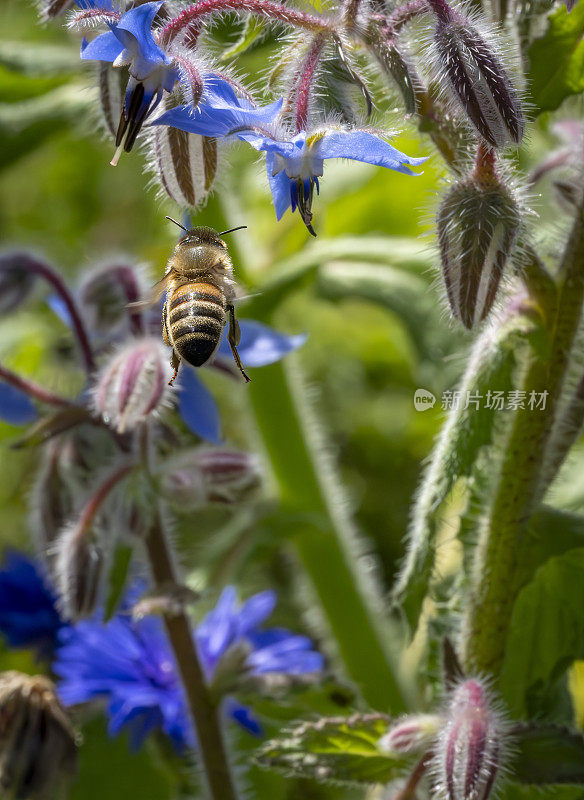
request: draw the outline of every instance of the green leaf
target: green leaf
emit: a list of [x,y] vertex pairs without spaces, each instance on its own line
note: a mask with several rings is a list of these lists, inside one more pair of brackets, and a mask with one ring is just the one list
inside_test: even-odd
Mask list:
[[47,138],[85,116],[94,104],[95,93],[78,84],[67,84],[38,97],[17,103],[0,103],[0,169],[13,165],[14,161],[40,146]]
[[385,754],[377,749],[377,742],[387,730],[389,718],[381,713],[348,717],[322,718],[315,722],[305,722],[285,730],[283,738],[266,742],[256,754],[257,763],[261,766],[282,771],[290,777],[301,777],[336,783],[363,784],[384,784],[402,775],[403,771],[412,763],[412,757]]
[[[329,299],[341,299],[347,297],[367,299],[388,308],[400,318],[406,327],[414,344],[422,356],[427,357],[436,349],[438,318],[441,312],[433,296],[428,290],[428,284],[421,277],[406,270],[391,266],[348,262],[331,262],[323,267],[318,274],[318,289],[320,294]],[[435,324],[428,322],[433,316]]]
[[[459,389],[462,400],[457,408],[452,409],[443,427],[421,486],[414,508],[409,534],[409,549],[393,592],[394,600],[403,610],[412,628],[416,627],[423,601],[428,592],[432,575],[439,530],[443,519],[442,506],[459,479],[472,475],[475,463],[483,449],[492,445],[495,439],[501,435],[507,417],[506,413],[487,408],[484,399],[489,391],[508,391],[514,387],[514,377],[527,343],[534,334],[534,327],[527,318],[518,318],[508,330],[500,330],[496,339],[493,331],[487,330],[475,345]],[[471,404],[464,409],[467,393],[483,398],[478,408]],[[491,476],[495,469],[491,463]]]
[[256,18],[249,16],[245,23],[240,36],[236,43],[223,51],[220,57],[220,61],[228,61],[242,54],[252,47],[264,34],[267,28],[265,20]]
[[584,548],[579,548],[550,559],[537,571],[533,580],[520,593],[514,606],[501,678],[501,690],[512,714],[517,717],[526,714],[529,690],[538,687],[546,687],[552,682],[576,659],[584,657]]
[[254,295],[245,307],[245,314],[260,319],[269,319],[277,305],[285,300],[287,296],[301,287],[315,280],[319,269],[325,264],[336,260],[389,264],[402,269],[423,273],[431,262],[431,252],[416,239],[393,237],[337,237],[319,241],[304,249],[298,254],[275,266],[266,282],[254,287]]
[[123,593],[126,583],[133,552],[133,548],[127,545],[119,544],[115,550],[113,561],[108,577],[108,586],[107,597],[105,605],[105,621],[109,620],[115,612]]
[[60,74],[80,69],[79,55],[76,48],[57,45],[52,45],[14,41],[2,41],[0,45],[0,65],[12,70],[23,74],[35,76]]
[[557,109],[566,97],[584,92],[584,3],[578,2],[570,13],[563,4],[549,16],[548,29],[542,37],[535,40],[529,49],[528,53],[530,64],[529,82],[531,87],[531,102],[535,105],[536,113]]
[[584,738],[582,734],[556,725],[528,723],[513,730],[515,738],[512,761],[509,765],[509,773],[514,781],[532,785],[575,784],[584,784]]

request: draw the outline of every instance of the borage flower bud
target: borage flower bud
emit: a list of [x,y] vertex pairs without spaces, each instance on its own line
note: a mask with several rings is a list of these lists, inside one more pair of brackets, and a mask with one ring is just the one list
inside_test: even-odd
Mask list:
[[521,220],[519,205],[513,193],[495,174],[494,165],[481,163],[468,177],[453,184],[440,204],[437,217],[437,231],[443,277],[452,314],[470,330],[486,318],[494,304],[505,267],[513,252]]
[[263,473],[259,458],[252,454],[232,449],[197,447],[185,451],[167,462],[161,469],[161,491],[171,502],[187,512],[208,503],[234,504],[250,498],[258,487],[261,481]]
[[487,800],[491,793],[500,767],[506,731],[506,726],[499,713],[494,710],[489,696],[483,683],[476,679],[467,679],[453,690],[447,710],[446,722],[440,734],[434,762],[437,779],[437,790],[449,800]]
[[[211,137],[190,133],[172,127],[158,126],[151,129],[149,142],[150,166],[158,183],[164,192],[182,208],[195,208],[204,204],[213,186],[217,170],[218,152],[217,140]],[[172,107],[167,103],[167,109]]]
[[67,526],[61,533],[54,547],[53,572],[55,587],[59,596],[59,609],[63,617],[67,619],[77,620],[91,615],[97,606],[100,599],[100,592],[105,563],[104,553],[92,529],[87,529],[82,517],[77,523]]
[[106,423],[121,433],[133,429],[139,424],[158,412],[167,404],[171,391],[168,386],[172,371],[168,365],[165,351],[160,341],[153,338],[134,339],[108,362],[98,378],[93,391],[93,404],[95,409],[102,417]]
[[82,280],[79,290],[79,296],[86,318],[87,325],[93,333],[111,339],[116,328],[126,322],[135,320],[135,313],[130,314],[127,305],[138,301],[143,293],[141,276],[134,265],[122,263],[115,263],[102,266],[87,273]]
[[442,0],[430,0],[430,4],[437,15],[437,23],[434,34],[434,43],[436,51],[438,66],[452,94],[478,132],[491,147],[500,148],[509,143],[519,144],[523,137],[525,123],[520,100],[508,74],[503,66],[494,46],[486,40],[468,18],[451,8]]
[[396,722],[382,738],[378,741],[377,745],[380,750],[390,753],[415,753],[427,750],[435,738],[443,720],[439,715],[421,714],[407,716]]
[[38,5],[39,14],[42,21],[48,21],[64,14],[72,9],[76,3],[76,0],[39,0]]
[[31,676],[12,671],[0,673],[0,787],[7,796],[18,798],[45,798],[51,795],[63,780],[76,772],[76,750],[77,738],[66,713],[57,697],[54,684],[43,676]]
[[36,275],[32,270],[27,268],[28,254],[22,252],[4,253],[0,258],[0,314],[5,314],[15,310],[29,298],[35,283]]

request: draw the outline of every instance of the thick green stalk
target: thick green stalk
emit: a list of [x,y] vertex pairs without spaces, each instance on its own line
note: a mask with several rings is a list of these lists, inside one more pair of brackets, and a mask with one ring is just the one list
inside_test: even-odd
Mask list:
[[383,621],[380,603],[376,603],[371,577],[366,574],[359,559],[354,534],[345,509],[343,498],[335,483],[334,471],[320,440],[320,434],[313,420],[313,413],[307,401],[296,357],[288,357],[285,362],[255,371],[250,386],[251,400],[279,488],[284,509],[289,508],[296,515],[292,539],[302,563],[316,591],[349,676],[358,684],[367,702],[374,708],[396,714],[403,712],[408,704],[408,692],[398,674],[392,651],[397,652],[388,621]]
[[584,221],[580,207],[569,239],[558,276],[559,292],[555,315],[548,322],[549,347],[544,354],[534,353],[522,388],[528,395],[531,391],[548,393],[545,409],[530,409],[528,404],[517,411],[507,443],[500,475],[487,529],[478,547],[475,568],[475,589],[471,598],[467,620],[465,661],[468,668],[498,675],[504,658],[508,630],[515,600],[525,581],[525,573],[522,566],[529,543],[526,527],[530,517],[541,500],[544,488],[542,477],[545,449],[551,432],[584,302]]

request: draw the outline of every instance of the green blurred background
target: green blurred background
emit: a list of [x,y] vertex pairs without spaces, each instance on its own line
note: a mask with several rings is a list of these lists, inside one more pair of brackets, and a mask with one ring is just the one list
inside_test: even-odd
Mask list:
[[[282,273],[295,274],[294,290],[275,308],[255,297],[250,304],[268,322],[289,333],[304,331],[310,336],[299,357],[313,407],[342,480],[349,505],[385,591],[389,589],[403,550],[411,499],[443,416],[439,399],[444,390],[455,387],[470,339],[450,322],[439,285],[428,221],[446,173],[429,142],[407,126],[395,145],[412,156],[432,155],[419,178],[353,163],[328,163],[314,210],[318,240],[312,240],[296,214],[276,223],[264,169],[251,150],[240,146],[225,152],[219,190],[194,220],[218,228],[247,224],[248,229],[230,239],[238,278],[252,295],[264,281]],[[170,201],[160,200],[148,185],[140,152],[122,156],[118,168],[109,167],[113,144],[97,133],[91,71],[78,62],[78,42],[58,24],[40,25],[33,5],[23,0],[2,0],[0,24],[5,39],[0,45],[0,236],[3,248],[24,247],[43,253],[75,287],[83,271],[111,256],[146,264],[153,281],[159,278],[177,233],[163,215],[179,213]],[[306,611],[304,578],[291,552],[274,532],[268,512],[254,527],[253,518],[211,510],[180,524],[178,541],[195,583],[237,582],[243,594],[271,585],[281,592],[276,622],[297,628],[299,611]],[[192,771],[170,757],[165,743],[152,741],[145,752],[130,756],[124,740],[107,741],[102,718],[94,716],[85,723],[80,776],[74,798],[191,796]],[[44,304],[41,287],[25,309],[0,321],[0,362],[54,389],[72,395],[83,385],[70,333]],[[27,502],[38,453],[10,448],[22,431],[0,422],[0,543],[28,548]],[[246,399],[246,387],[207,370],[202,376],[219,400],[227,440],[254,448],[259,441]],[[327,790],[307,782],[290,781],[253,769],[248,776],[257,796],[273,798],[352,797],[350,790]],[[548,141],[544,119],[522,158],[524,169],[534,163]],[[247,53],[241,65],[253,75],[264,64],[270,41]],[[428,389],[439,398],[434,408],[420,414],[413,407],[415,389]],[[2,668],[36,669],[28,654],[2,652]],[[245,765],[256,741],[238,733],[240,761]],[[307,614],[304,625],[318,637],[318,621]],[[280,711],[283,719],[303,712],[293,705]],[[558,215],[545,212],[542,225],[553,226]],[[580,500],[567,492],[564,504],[578,508]],[[547,207],[546,194],[533,202],[541,210]]]

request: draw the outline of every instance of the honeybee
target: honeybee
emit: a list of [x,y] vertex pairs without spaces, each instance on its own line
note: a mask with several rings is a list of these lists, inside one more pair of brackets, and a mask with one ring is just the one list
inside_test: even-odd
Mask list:
[[227,339],[237,366],[246,381],[251,381],[245,372],[237,349],[241,336],[235,313],[235,283],[233,277],[233,266],[226,244],[220,237],[247,226],[240,226],[220,233],[209,227],[186,228],[171,218],[166,217],[185,231],[185,235],[180,238],[168,262],[164,277],[154,286],[150,303],[157,301],[166,290],[166,298],[162,313],[162,333],[165,343],[172,348],[171,363],[174,373],[169,382],[171,386],[177,376],[181,360],[199,368],[210,360],[219,346],[225,325],[229,324]]

